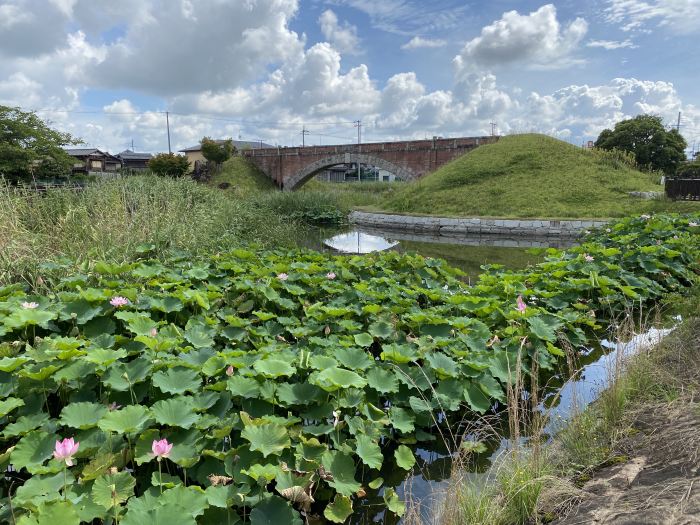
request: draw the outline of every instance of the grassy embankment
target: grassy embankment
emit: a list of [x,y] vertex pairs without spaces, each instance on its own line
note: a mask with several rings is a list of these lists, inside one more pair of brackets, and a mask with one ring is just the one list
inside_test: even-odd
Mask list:
[[[462,457],[455,468],[443,501],[434,519],[427,523],[420,517],[417,504],[410,515],[409,525],[517,525],[527,523],[583,523],[605,514],[622,516],[623,510],[608,492],[596,497],[606,485],[618,492],[615,498],[627,499],[624,511],[633,520],[653,511],[662,516],[686,512],[682,499],[688,499],[694,483],[690,472],[694,471],[698,425],[697,417],[700,382],[695,365],[700,357],[700,280],[697,280],[690,296],[672,298],[665,303],[685,317],[684,323],[657,345],[643,348],[633,356],[616,356],[608,371],[609,384],[596,401],[564,424],[549,443],[543,431],[545,418],[529,418],[527,412],[512,411],[523,381],[516,379],[514,389],[509,392],[509,427],[517,436],[522,428],[533,436],[527,445],[521,445],[501,455],[484,480],[470,475],[470,461],[467,455]],[[630,489],[633,479],[624,477],[641,470],[636,462],[642,454],[651,455],[649,449],[659,450],[662,457],[657,469],[646,467],[655,475],[653,484],[640,482],[631,495],[619,495]],[[620,322],[619,341],[625,341],[643,329],[628,318]],[[565,516],[582,502],[586,505],[570,520]],[[585,489],[586,482],[597,484],[593,494]],[[671,492],[663,499],[658,487]],[[676,426],[676,417],[684,419]],[[670,463],[679,463],[668,469]]]
[[700,206],[694,202],[674,203],[664,199],[648,201],[629,196],[628,191],[663,191],[658,175],[641,172],[635,169],[621,156],[613,153],[583,149],[553,138],[536,134],[505,136],[496,144],[483,146],[455,160],[417,182],[401,186],[385,200],[374,205],[368,203],[369,209],[382,210],[398,213],[471,217],[475,216],[511,218],[544,217],[553,218],[608,218],[665,211],[696,211]]

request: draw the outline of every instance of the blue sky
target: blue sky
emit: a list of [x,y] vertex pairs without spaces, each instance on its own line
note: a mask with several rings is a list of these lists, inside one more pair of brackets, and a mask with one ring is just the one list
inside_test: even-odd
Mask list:
[[361,119],[366,140],[380,140],[488,134],[494,121],[502,134],[537,130],[580,145],[621,119],[645,112],[661,115],[670,126],[682,112],[681,130],[691,145],[700,150],[700,66],[692,58],[700,32],[700,0],[594,0],[590,2],[359,0],[0,0],[0,103],[32,109],[91,144],[116,153],[133,141],[138,150],[159,151],[167,149],[164,111],[171,111],[171,134],[175,148],[192,145],[204,136],[260,139],[285,146],[299,143],[303,126],[310,130],[309,143],[344,143],[357,136],[351,121]]

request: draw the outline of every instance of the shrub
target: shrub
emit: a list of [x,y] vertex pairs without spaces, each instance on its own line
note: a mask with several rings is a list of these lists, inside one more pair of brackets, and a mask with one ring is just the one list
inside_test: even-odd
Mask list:
[[218,142],[208,137],[204,137],[201,142],[201,150],[202,154],[206,160],[215,164],[219,165],[228,160],[235,152],[235,146],[234,148],[231,138],[222,142]]
[[162,153],[157,155],[156,155],[149,161],[148,166],[152,173],[160,176],[181,177],[185,175],[190,169],[189,161],[184,155],[176,155],[172,153]]

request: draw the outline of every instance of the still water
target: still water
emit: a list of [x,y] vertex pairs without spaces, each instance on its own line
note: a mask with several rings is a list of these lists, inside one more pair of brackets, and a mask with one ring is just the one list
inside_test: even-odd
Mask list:
[[[511,269],[520,269],[543,260],[546,248],[566,248],[575,244],[575,240],[556,237],[537,238],[492,236],[475,236],[465,237],[435,236],[364,229],[316,230],[310,233],[304,243],[309,248],[339,254],[361,254],[388,250],[417,253],[427,257],[441,258],[465,272],[465,282],[474,281],[483,270],[481,266],[498,264]],[[670,331],[653,329],[622,343],[603,339],[594,347],[581,349],[574,376],[564,371],[549,378],[539,409],[547,418],[544,434],[551,436],[565,422],[596,399],[601,391],[607,387],[618,358],[636,352],[657,342]],[[403,472],[381,471],[386,487],[394,487],[401,498],[412,502],[413,510],[420,514],[425,525],[436,523],[441,500],[448,486],[452,464],[450,450],[457,447],[446,445],[452,438],[443,436],[429,444],[414,448],[417,463],[413,474],[405,480]],[[489,438],[478,437],[487,447],[486,451],[473,457],[473,471],[470,475],[483,481],[489,476],[489,469],[511,445],[507,421],[502,413],[487,414],[491,429]],[[384,510],[381,489],[369,492],[359,505],[355,505],[355,512],[350,521],[353,525],[396,524],[402,521]],[[462,427],[457,430],[460,435],[479,435],[478,424],[469,428]]]

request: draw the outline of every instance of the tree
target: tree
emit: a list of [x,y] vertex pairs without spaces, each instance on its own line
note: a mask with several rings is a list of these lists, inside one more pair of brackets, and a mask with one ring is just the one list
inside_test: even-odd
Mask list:
[[203,156],[206,160],[215,164],[221,164],[230,158],[235,152],[235,147],[234,147],[231,139],[220,142],[215,141],[208,137],[204,137],[201,141],[201,151]]
[[634,155],[638,165],[653,170],[660,170],[668,174],[674,174],[680,163],[685,160],[685,150],[687,143],[677,130],[673,129],[668,132],[664,127],[661,117],[643,114],[617,123],[613,130],[607,129],[603,130],[595,143],[596,147],[608,150],[617,149],[630,152]]
[[82,141],[73,137],[68,133],[61,132],[53,129],[33,112],[26,112],[17,107],[11,107],[0,105],[0,175],[12,180],[65,176],[69,175],[74,160],[61,146],[80,144]]
[[191,169],[187,157],[180,155],[176,155],[172,153],[162,153],[152,157],[148,164],[148,167],[154,174],[162,176],[179,177],[183,176]]

